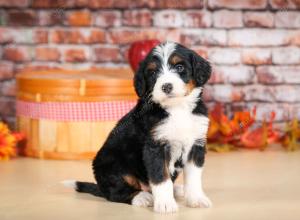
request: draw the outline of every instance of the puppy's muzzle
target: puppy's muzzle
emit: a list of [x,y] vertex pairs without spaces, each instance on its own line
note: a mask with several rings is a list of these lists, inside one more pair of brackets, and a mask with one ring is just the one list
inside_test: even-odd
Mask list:
[[161,90],[162,88],[162,91],[166,94],[170,94],[171,93],[173,89],[173,85],[170,83],[165,83],[164,85],[163,83]]

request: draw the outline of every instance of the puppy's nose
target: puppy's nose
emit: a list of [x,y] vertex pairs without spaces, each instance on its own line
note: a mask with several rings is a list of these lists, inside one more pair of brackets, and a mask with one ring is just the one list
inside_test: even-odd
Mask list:
[[167,94],[171,93],[171,92],[173,89],[173,85],[170,83],[166,83],[162,85],[162,91]]

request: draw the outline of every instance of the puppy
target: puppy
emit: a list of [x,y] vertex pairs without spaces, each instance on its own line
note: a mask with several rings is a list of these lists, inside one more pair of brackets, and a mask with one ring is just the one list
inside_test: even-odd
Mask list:
[[211,207],[211,202],[203,191],[201,179],[206,149],[206,138],[209,122],[206,108],[201,97],[203,87],[209,78],[211,73],[210,64],[196,53],[177,43],[167,42],[156,46],[141,63],[134,77],[134,86],[139,99],[136,106],[120,120],[108,137],[102,148],[98,152],[93,162],[93,170],[97,184],[82,182],[64,182],[74,186],[78,192],[90,193],[96,196],[104,197],[110,201],[130,204],[143,207],[154,206],[154,212],[165,213],[176,212],[178,207],[174,197],[174,191],[182,194],[179,187],[174,189],[173,183],[182,170],[184,175],[184,195],[187,205],[191,207]]

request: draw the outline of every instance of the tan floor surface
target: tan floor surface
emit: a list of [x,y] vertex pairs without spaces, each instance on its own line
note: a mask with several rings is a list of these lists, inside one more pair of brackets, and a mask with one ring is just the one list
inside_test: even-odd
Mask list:
[[206,168],[204,174],[204,188],[215,206],[210,209],[195,209],[185,207],[183,201],[179,201],[180,207],[179,213],[164,215],[153,213],[151,209],[133,207],[128,205],[112,203],[86,194],[79,194],[61,186],[59,182],[66,179],[93,180],[91,169],[89,161],[47,161],[23,158],[5,162],[0,162],[0,220],[24,220],[28,219],[33,220],[59,220],[78,219],[82,220],[103,219],[141,220],[178,219],[198,220],[227,219],[231,220],[238,219],[246,220],[261,219],[268,219],[300,220],[300,152],[294,153],[286,153],[279,149],[267,152],[247,151],[219,154],[209,152],[207,159]]

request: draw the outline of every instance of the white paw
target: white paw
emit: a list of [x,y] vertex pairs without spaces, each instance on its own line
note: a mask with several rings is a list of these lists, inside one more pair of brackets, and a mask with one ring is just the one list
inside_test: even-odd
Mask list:
[[200,207],[201,208],[207,208],[212,207],[212,203],[208,197],[206,195],[202,194],[203,195],[197,195],[199,196],[193,195],[191,195],[187,197],[186,198],[187,205],[190,207],[196,208]]
[[178,206],[174,198],[172,198],[168,200],[158,200],[154,201],[154,211],[160,213],[173,213],[178,211]]
[[174,195],[176,198],[181,197],[185,196],[184,195],[184,186],[182,185],[174,185]]
[[132,200],[132,205],[142,207],[148,207],[153,206],[153,197],[151,193],[142,191],[138,193]]

